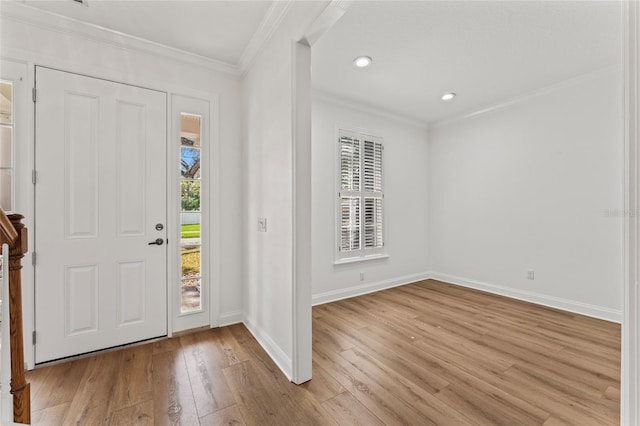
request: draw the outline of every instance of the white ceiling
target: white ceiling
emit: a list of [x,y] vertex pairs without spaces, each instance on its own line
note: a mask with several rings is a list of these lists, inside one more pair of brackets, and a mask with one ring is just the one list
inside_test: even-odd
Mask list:
[[232,65],[238,65],[246,48],[274,2],[265,0],[256,1],[188,0],[89,0],[86,6],[70,0],[24,0],[25,4],[81,21],[151,41]]
[[[477,110],[582,74],[621,63],[621,6],[619,1],[399,1],[360,1],[339,3],[349,10],[312,48],[312,81],[314,89],[424,122],[434,122]],[[24,4],[192,53],[242,69],[278,20],[275,16],[284,10],[286,2],[269,0],[249,1],[195,0],[88,0],[88,7],[70,0],[20,0]],[[358,55],[372,56],[374,63],[369,69],[355,69],[351,61]],[[447,103],[440,100],[441,94],[453,90],[459,96]]]
[[[579,2],[575,1],[383,1],[355,1],[340,20],[312,47],[312,79],[314,88],[334,95],[422,121],[431,122],[453,117],[501,102],[573,77],[621,63],[621,7],[618,1]],[[360,54],[373,57],[373,65],[366,69],[356,69],[351,62]],[[445,103],[439,97],[450,90],[459,94],[452,102]]]

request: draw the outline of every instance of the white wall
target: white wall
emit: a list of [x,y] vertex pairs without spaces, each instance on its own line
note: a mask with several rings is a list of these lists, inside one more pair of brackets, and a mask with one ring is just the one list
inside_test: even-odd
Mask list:
[[[244,235],[244,321],[253,334],[286,375],[294,380],[294,323],[294,285],[310,285],[295,282],[294,227],[295,196],[294,198],[295,148],[296,143],[310,143],[310,141],[299,141],[295,138],[297,121],[296,107],[305,108],[305,105],[296,105],[297,95],[294,90],[298,69],[294,41],[301,39],[305,30],[326,5],[321,2],[294,2],[277,31],[250,66],[242,82],[243,117],[244,193],[243,225]],[[267,232],[258,232],[258,218],[267,218]],[[310,347],[310,299],[307,304],[309,312],[308,330],[300,331],[307,337]],[[311,361],[309,349],[308,364],[310,374]]]
[[[242,242],[240,238],[242,201],[241,196],[241,149],[240,80],[238,76],[223,72],[192,62],[185,62],[184,57],[154,46],[147,51],[138,43],[130,49],[122,48],[129,40],[125,37],[104,34],[92,27],[85,35],[78,26],[62,22],[61,26],[69,25],[68,31],[61,29],[51,16],[33,9],[24,14],[19,4],[2,3],[0,53],[1,60],[14,59],[29,65],[28,87],[33,87],[33,65],[37,64],[133,84],[173,93],[219,100],[219,117],[212,117],[212,138],[219,141],[219,170],[212,171],[211,175],[217,174],[223,184],[217,197],[222,203],[220,210],[220,256],[218,273],[220,310],[220,321],[229,323],[241,321],[242,299]],[[23,182],[30,182],[33,154],[31,147],[33,134],[29,134],[19,141],[20,149],[28,155],[21,156],[22,162],[16,165],[16,172],[24,176]],[[25,335],[31,333],[34,324],[29,319],[33,310],[33,282],[25,282]],[[24,203],[15,210],[25,214],[28,226],[33,227],[33,206]],[[23,193],[31,193],[31,184],[16,189]],[[26,350],[26,358],[30,359],[30,345]],[[28,24],[32,19],[37,25]],[[24,263],[31,263],[28,256]],[[29,126],[33,125],[32,115]]]
[[[623,130],[621,72],[617,67],[570,81],[486,113],[432,127],[429,136],[429,266],[438,278],[566,309],[620,321],[622,296],[623,200]],[[526,280],[526,272],[535,269],[535,280]]]
[[[426,277],[427,267],[426,257],[427,225],[427,181],[428,177],[427,134],[426,125],[388,116],[355,104],[350,104],[322,95],[315,95],[312,105],[312,286],[314,304],[323,303],[396,285],[409,283]],[[336,127],[363,132],[384,138],[385,245],[389,258],[339,265],[334,264],[336,242],[337,158],[337,140]],[[360,280],[360,272],[364,272],[364,281]]]

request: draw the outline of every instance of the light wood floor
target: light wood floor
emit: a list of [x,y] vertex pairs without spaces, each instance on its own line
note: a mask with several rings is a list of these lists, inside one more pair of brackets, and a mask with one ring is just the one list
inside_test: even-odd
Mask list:
[[313,308],[314,380],[299,387],[288,382],[243,325],[210,330],[37,369],[28,373],[32,395],[33,424],[104,424],[261,425],[350,424],[373,425],[483,424],[610,425],[619,424],[620,325],[601,321],[433,281],[427,281]]

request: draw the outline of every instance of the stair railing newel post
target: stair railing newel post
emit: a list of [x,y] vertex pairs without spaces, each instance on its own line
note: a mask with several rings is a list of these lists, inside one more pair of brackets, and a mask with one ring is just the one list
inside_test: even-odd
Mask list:
[[24,364],[23,333],[22,300],[21,280],[22,260],[28,249],[28,234],[27,230],[22,222],[23,216],[19,214],[7,215],[19,237],[9,247],[9,298],[11,366],[11,381],[10,386],[13,397],[14,423],[30,424],[30,384],[26,382]]

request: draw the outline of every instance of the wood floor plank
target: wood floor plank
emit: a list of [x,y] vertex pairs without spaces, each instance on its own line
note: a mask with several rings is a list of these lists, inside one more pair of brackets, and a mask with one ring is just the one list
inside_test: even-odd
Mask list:
[[498,338],[491,336],[486,336],[482,338],[486,344],[498,349],[515,357],[518,359],[517,364],[523,367],[527,366],[534,369],[539,368],[551,374],[561,377],[565,377],[567,381],[587,392],[592,394],[599,395],[612,383],[618,382],[615,378],[602,375],[598,372],[599,368],[595,370],[580,366],[584,363],[578,358],[568,357],[561,355],[561,351],[551,352],[533,348],[520,346],[522,342],[515,339],[503,338]]
[[236,405],[232,406],[228,407],[200,418],[200,424],[203,426],[241,426],[246,425]]
[[199,333],[189,334],[181,337],[184,357],[199,417],[205,416],[221,409],[234,405],[235,401],[221,371],[232,362],[220,346],[219,335],[212,330]]
[[122,351],[112,351],[90,357],[85,371],[82,380],[79,385],[76,395],[70,405],[65,419],[65,423],[72,424],[106,424],[109,419],[112,394],[113,396],[117,381],[113,380],[115,371],[119,371],[123,355]]
[[306,386],[295,386],[283,375],[277,366],[260,345],[254,340],[245,342],[244,346],[247,352],[251,354],[254,367],[253,371],[259,384],[271,394],[279,395],[279,416],[284,412],[293,421],[312,425],[333,424],[321,405],[315,395],[308,391]]
[[264,388],[255,371],[255,368],[252,361],[246,361],[241,363],[233,365],[224,369],[223,373],[234,395],[239,410],[243,418],[248,425],[280,425],[284,418],[280,405],[274,402],[273,396],[268,389]]
[[120,369],[115,387],[112,401],[111,410],[115,411],[138,404],[144,401],[150,401],[153,397],[153,376],[152,365],[153,349],[148,345],[142,345],[123,349]]
[[464,417],[458,410],[444,404],[430,392],[421,387],[411,380],[396,374],[392,370],[387,368],[382,364],[358,349],[353,349],[341,353],[341,356],[350,362],[354,366],[377,381],[383,388],[403,401],[419,412],[425,423],[442,424],[453,422],[457,424],[473,424],[466,421]]
[[64,420],[68,411],[70,403],[68,402],[66,403],[50,407],[36,411],[32,411],[31,416],[31,424],[35,426],[56,426],[63,425]]
[[542,424],[550,415],[521,400],[514,399],[518,404],[514,404],[506,398],[500,398],[498,394],[486,394],[479,389],[453,384],[438,392],[435,396],[449,406],[460,412],[474,425],[502,425],[509,426],[515,424]]
[[391,393],[386,391],[376,380],[337,354],[327,354],[316,348],[315,353],[317,362],[346,388],[358,401],[386,424],[420,424],[427,425],[436,423],[422,417],[420,413]]
[[[606,414],[602,414],[600,409],[593,404],[595,400],[584,395],[570,394],[564,391],[562,387],[557,387],[534,374],[529,374],[521,370],[517,365],[505,372],[504,377],[511,386],[504,385],[511,394],[526,398],[534,404],[548,411],[555,419],[575,424],[602,425],[614,425],[619,423],[619,409],[614,412],[607,410]],[[510,381],[507,379],[515,379]]]
[[154,407],[153,418],[156,425],[199,425],[199,420],[189,377],[182,351],[175,351],[167,351],[155,354],[152,359],[153,367],[153,395]]
[[154,425],[154,405],[153,400],[147,400],[112,412],[110,419],[108,424],[114,426],[150,426]]
[[338,395],[344,393],[345,389],[341,384],[332,377],[321,367],[314,361],[312,363],[312,375],[313,379],[299,386],[305,389],[311,394],[312,394],[317,401],[321,403]]
[[40,368],[26,374],[32,386],[32,423],[50,425],[82,424],[233,425],[294,425],[463,424],[608,425],[620,424],[620,325],[432,280],[427,280],[313,308],[313,380],[299,386],[292,384],[242,323],[219,329],[208,329]]
[[180,339],[178,338],[165,338],[167,339],[162,339],[151,344],[153,349],[153,355],[168,352],[179,350],[181,346]]
[[[36,376],[28,372],[26,376],[28,381],[36,383],[36,392],[32,393],[31,404],[31,410],[37,411],[72,401],[77,393],[78,388],[89,363],[89,358],[85,358],[68,362],[53,365],[39,369],[42,371],[49,371],[48,375]],[[41,383],[37,380],[41,378]]]
[[[27,382],[31,383],[30,388],[30,392],[32,400],[35,400],[35,397],[39,392],[41,388],[47,380],[47,376],[54,370],[50,368],[37,368],[25,372]],[[47,391],[44,392],[47,393]]]
[[239,344],[227,328],[218,328],[219,334],[218,343],[219,341],[219,346],[227,358],[228,365],[232,365],[249,360],[249,356],[245,352],[244,348]]
[[339,332],[333,333],[326,328],[322,329],[318,327],[313,329],[313,334],[312,338],[313,342],[322,342],[321,344],[331,348],[329,349],[336,352],[341,352],[355,347],[355,344],[348,338]]
[[344,392],[324,402],[323,405],[327,410],[338,425],[369,426],[383,426],[384,424],[372,413],[348,392]]
[[620,389],[609,386],[605,391],[603,395],[604,398],[617,402],[619,405],[620,401]]

